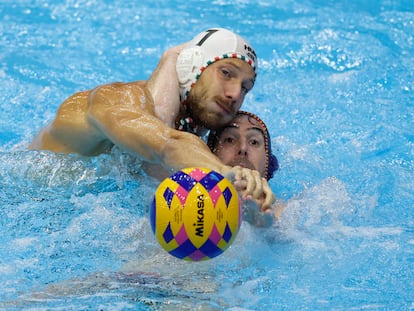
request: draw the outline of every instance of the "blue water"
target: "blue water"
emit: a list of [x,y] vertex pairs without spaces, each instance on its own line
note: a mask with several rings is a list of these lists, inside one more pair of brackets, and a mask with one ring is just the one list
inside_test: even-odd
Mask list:
[[[281,0],[267,1],[240,0],[194,1],[99,1],[95,0],[41,1],[4,1],[0,2],[0,91],[1,95],[0,146],[0,308],[40,310],[196,310],[414,310],[414,3],[410,0],[316,1]],[[271,183],[272,189],[288,205],[281,219],[270,229],[257,229],[244,222],[234,244],[222,255],[207,262],[191,263],[178,260],[162,251],[153,237],[146,213],[157,182],[145,176],[138,160],[115,148],[111,154],[90,158],[31,151],[25,149],[38,130],[52,119],[59,104],[72,93],[109,82],[147,79],[165,49],[190,39],[194,34],[213,26],[230,28],[249,39],[259,56],[260,72],[254,89],[247,97],[243,108],[259,114],[268,125],[281,168]]]

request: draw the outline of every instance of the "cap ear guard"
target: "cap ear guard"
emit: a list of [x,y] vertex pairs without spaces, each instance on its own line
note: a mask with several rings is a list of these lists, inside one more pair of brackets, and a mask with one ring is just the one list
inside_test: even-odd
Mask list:
[[189,47],[182,50],[177,59],[176,66],[176,70],[178,79],[180,86],[180,97],[183,101],[187,96],[190,90],[193,83],[195,83],[194,78],[198,73],[199,69],[203,66],[204,56],[203,52],[199,46],[195,46],[193,47]]
[[180,83],[183,87],[190,83],[191,84],[194,77],[199,69],[203,64],[204,57],[201,49],[198,45],[194,47],[189,47],[182,50],[177,59],[176,67],[178,79]]
[[273,178],[275,172],[279,169],[279,165],[277,157],[272,153],[271,152],[269,159],[268,168],[266,174],[266,179],[269,180],[272,178]]

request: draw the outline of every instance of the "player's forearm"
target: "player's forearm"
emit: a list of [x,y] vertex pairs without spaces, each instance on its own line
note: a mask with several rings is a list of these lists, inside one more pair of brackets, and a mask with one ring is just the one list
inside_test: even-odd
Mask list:
[[220,173],[224,174],[227,167],[213,154],[202,140],[195,135],[171,129],[169,138],[165,142],[164,147],[162,152],[164,165],[167,168],[176,170],[188,167],[204,167],[212,169]]
[[179,53],[184,45],[175,47],[168,50],[164,53],[159,63],[151,76],[146,83],[146,87],[152,96],[154,104],[155,114],[165,123],[170,127],[174,127],[174,122],[178,112],[178,108],[180,104],[179,89],[179,84],[176,72],[176,63]]

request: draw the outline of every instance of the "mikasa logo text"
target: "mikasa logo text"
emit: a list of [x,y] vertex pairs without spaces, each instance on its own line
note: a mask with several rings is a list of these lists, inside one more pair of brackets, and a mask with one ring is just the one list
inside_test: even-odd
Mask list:
[[204,233],[204,195],[202,194],[197,197],[197,216],[196,223],[194,223],[195,231],[195,235],[200,236],[198,237],[203,237]]

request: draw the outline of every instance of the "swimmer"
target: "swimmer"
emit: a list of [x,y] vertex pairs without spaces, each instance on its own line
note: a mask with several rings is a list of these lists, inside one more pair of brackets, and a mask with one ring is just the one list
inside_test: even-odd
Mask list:
[[[279,167],[278,161],[276,157],[272,152],[270,136],[266,124],[256,115],[252,113],[244,111],[239,111],[234,119],[227,125],[215,131],[211,131],[208,138],[208,145],[213,153],[225,164],[231,166],[240,166],[260,172],[261,176],[267,180],[269,180],[273,177],[274,173]],[[270,226],[274,219],[279,219],[284,206],[280,203],[273,205],[272,210],[258,210],[256,206],[248,202],[244,202],[243,207],[243,219],[258,226]]]
[[214,28],[201,33],[187,43],[167,50],[161,58],[155,70],[147,81],[140,81],[102,85],[90,90],[77,93],[71,96],[61,104],[53,121],[40,131],[29,146],[30,149],[51,151],[61,153],[76,153],[87,156],[92,156],[109,151],[114,145],[150,163],[159,164],[171,173],[186,167],[208,167],[231,179],[238,190],[247,196],[262,200],[262,208],[267,209],[274,203],[275,197],[266,180],[255,170],[239,166],[234,167],[223,164],[218,157],[212,154],[201,138],[207,135],[208,131],[218,129],[231,121],[243,103],[245,96],[254,86],[257,67],[256,53],[249,43],[237,34],[223,28]]

